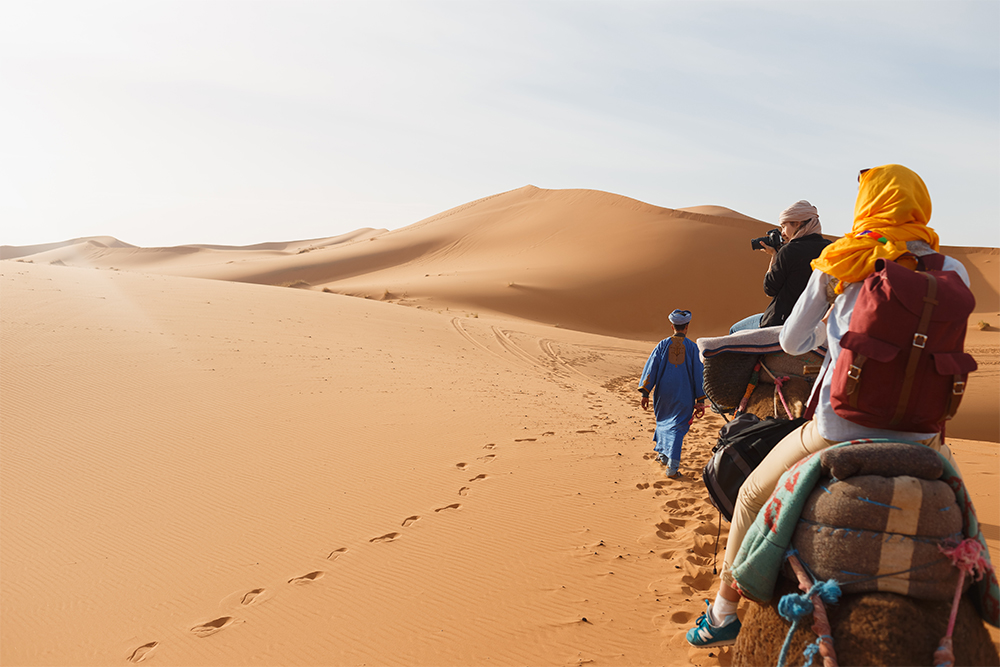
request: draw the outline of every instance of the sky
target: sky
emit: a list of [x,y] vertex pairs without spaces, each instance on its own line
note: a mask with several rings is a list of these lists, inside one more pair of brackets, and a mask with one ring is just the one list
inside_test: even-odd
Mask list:
[[0,5],[0,245],[28,245],[103,234],[146,247],[204,243],[236,245],[330,237],[360,228],[400,228],[463,203],[526,185],[603,190],[669,208],[718,204],[772,223],[784,207],[802,198],[818,206],[825,233],[841,235],[851,228],[859,168],[901,163],[923,176],[935,207],[931,222],[946,245],[1000,247],[1000,2],[861,0],[766,2],[754,0],[627,1],[281,1],[9,0]]

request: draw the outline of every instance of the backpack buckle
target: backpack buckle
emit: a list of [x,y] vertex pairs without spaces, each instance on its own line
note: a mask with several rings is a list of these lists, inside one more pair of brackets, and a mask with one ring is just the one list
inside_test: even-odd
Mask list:
[[847,371],[847,375],[850,379],[857,380],[859,379],[862,370],[859,366],[851,365]]
[[959,396],[964,394],[965,384],[967,384],[963,381],[956,381],[953,385],[953,394]]
[[927,335],[919,333],[915,333],[913,339],[913,346],[919,348],[923,349],[925,347],[927,339]]

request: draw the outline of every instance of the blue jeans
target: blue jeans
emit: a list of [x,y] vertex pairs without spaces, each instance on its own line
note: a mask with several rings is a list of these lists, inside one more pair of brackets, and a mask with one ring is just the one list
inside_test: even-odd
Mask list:
[[763,313],[758,313],[760,314],[753,315],[739,321],[731,326],[729,333],[732,334],[738,331],[744,330],[757,329],[761,328],[761,324]]

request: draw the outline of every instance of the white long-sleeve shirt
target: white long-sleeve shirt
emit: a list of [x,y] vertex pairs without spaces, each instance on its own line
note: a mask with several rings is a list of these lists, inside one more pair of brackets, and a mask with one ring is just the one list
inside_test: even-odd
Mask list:
[[[828,440],[839,442],[862,438],[896,438],[912,441],[931,439],[936,434],[892,431],[861,426],[840,417],[834,413],[830,400],[833,371],[827,367],[835,364],[841,352],[840,339],[848,329],[849,323],[862,283],[853,283],[847,286],[843,294],[835,300],[833,310],[825,326],[821,320],[830,307],[826,297],[827,284],[832,277],[818,270],[814,270],[804,291],[797,301],[781,331],[779,340],[783,350],[792,355],[801,355],[820,345],[826,344],[828,351],[820,373],[823,382],[812,390],[821,392],[814,417],[820,435]],[[970,282],[967,271],[959,261],[946,256],[943,270],[957,272],[967,286]]]

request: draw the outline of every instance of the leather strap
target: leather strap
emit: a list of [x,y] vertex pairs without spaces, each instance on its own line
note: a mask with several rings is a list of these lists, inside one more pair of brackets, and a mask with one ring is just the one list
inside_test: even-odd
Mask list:
[[828,371],[829,373],[829,364],[817,378],[813,386],[813,389],[810,401],[804,414],[803,413],[803,418],[810,422],[813,418],[819,401],[819,396],[821,392],[823,379]]
[[850,396],[849,403],[852,408],[857,408],[859,392],[857,390],[860,382],[860,378],[863,367],[868,358],[864,355],[858,354],[855,358],[853,363],[849,368],[845,385],[845,391]]
[[955,375],[953,378],[953,387],[943,419],[945,421],[952,419],[956,414],[964,394],[966,386],[966,381],[960,378],[964,376]]
[[909,397],[911,393],[918,363],[927,340],[927,333],[934,308],[938,303],[936,299],[937,279],[930,273],[919,272],[919,275],[925,276],[928,281],[927,288],[922,315],[915,333],[906,368],[899,400],[895,414],[889,425],[890,429],[898,424],[902,419],[905,413]]

